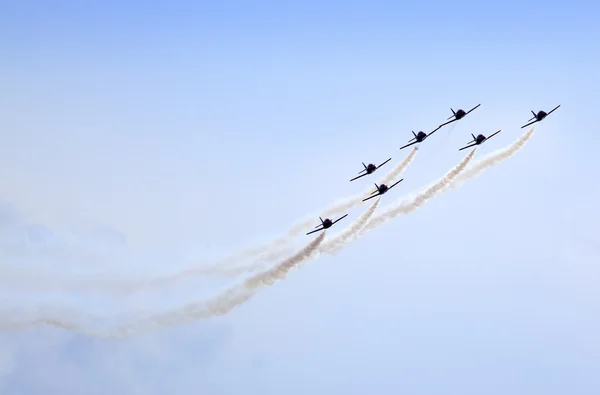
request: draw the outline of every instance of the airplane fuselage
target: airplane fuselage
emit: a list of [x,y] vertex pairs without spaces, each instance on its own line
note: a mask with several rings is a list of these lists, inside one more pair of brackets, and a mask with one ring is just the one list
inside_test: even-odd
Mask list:
[[427,136],[427,134],[421,131],[417,134],[416,139],[417,142],[422,142]]
[[485,142],[486,137],[484,135],[480,134],[476,137],[476,144],[481,144],[484,140]]
[[325,219],[323,222],[323,228],[328,228],[332,226],[332,221],[329,219]]
[[455,118],[459,120],[459,119],[463,118],[466,114],[466,112],[464,110],[460,109],[455,112]]
[[380,195],[381,194],[382,194],[386,192],[389,188],[385,184],[381,184],[378,189]]
[[536,119],[539,121],[543,120],[547,115],[548,114],[544,111],[539,111],[536,116]]
[[373,164],[369,164],[367,167],[367,174],[371,174],[372,173],[376,170],[376,166]]

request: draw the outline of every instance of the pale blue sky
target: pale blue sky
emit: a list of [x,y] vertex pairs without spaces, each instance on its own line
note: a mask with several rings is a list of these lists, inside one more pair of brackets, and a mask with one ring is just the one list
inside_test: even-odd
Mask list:
[[[598,3],[501,2],[297,2],[131,2],[7,1],[0,3],[0,221],[3,277],[22,281],[1,291],[2,309],[62,302],[97,314],[123,313],[135,308],[166,309],[208,297],[222,282],[194,279],[157,292],[123,298],[109,294],[87,294],[70,288],[37,292],[35,288],[60,279],[104,283],[177,272],[198,258],[220,256],[279,235],[298,219],[314,214],[339,198],[361,191],[371,180],[348,183],[364,163],[393,159],[390,168],[409,153],[397,150],[418,130],[430,131],[450,115],[450,109],[482,106],[463,120],[445,128],[424,143],[400,185],[382,199],[382,205],[432,182],[464,157],[457,150],[475,134],[504,130],[478,150],[478,158],[517,139],[532,110],[562,107],[541,123],[529,144],[514,157],[408,215],[395,219],[333,256],[310,261],[226,316],[113,343],[49,328],[0,334],[0,386],[2,394],[332,394],[597,394],[600,390],[600,322],[598,210],[598,137],[593,125],[600,91]],[[18,255],[8,248],[9,240],[31,241]],[[39,251],[40,244],[50,239],[55,250]],[[35,228],[37,239],[27,238],[25,225]],[[362,213],[359,207],[350,211],[349,221]],[[74,248],[69,240],[86,241]]]

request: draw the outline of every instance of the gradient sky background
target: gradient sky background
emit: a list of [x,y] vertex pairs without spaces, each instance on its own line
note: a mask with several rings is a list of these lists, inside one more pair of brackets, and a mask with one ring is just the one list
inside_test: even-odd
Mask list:
[[[464,157],[456,150],[470,140],[470,134],[504,131],[480,147],[477,158],[517,140],[531,111],[562,107],[541,123],[529,144],[514,157],[408,215],[395,219],[333,256],[309,262],[228,315],[114,343],[50,328],[0,334],[0,393],[5,394],[366,394],[598,394],[600,390],[600,321],[598,209],[598,136],[593,126],[600,92],[599,4],[591,2],[412,2],[356,1],[254,2],[28,1],[0,1],[0,215],[4,309],[62,302],[97,313],[174,307],[212,295],[214,282],[197,279],[154,293],[120,299],[109,294],[81,294],[70,289],[36,292],[36,287],[59,276],[73,280],[175,273],[198,257],[218,257],[280,234],[297,219],[314,214],[339,198],[361,191],[371,180],[349,183],[364,162],[380,162],[392,156],[391,168],[409,153],[397,149],[409,140],[411,130],[430,131],[450,115],[450,108],[482,107],[425,142],[397,188],[382,200],[382,206],[437,179]],[[17,256],[9,251],[10,240],[23,240],[23,229],[31,231],[26,251],[44,243],[61,247],[58,254]],[[102,257],[95,262],[65,243],[68,234]],[[7,287],[9,272],[29,287]],[[350,220],[362,213],[359,208],[350,211]]]

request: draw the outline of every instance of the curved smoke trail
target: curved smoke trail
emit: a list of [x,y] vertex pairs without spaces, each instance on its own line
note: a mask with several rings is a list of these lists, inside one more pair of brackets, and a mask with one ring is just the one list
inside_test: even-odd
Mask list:
[[462,161],[439,180],[415,196],[407,200],[402,201],[395,206],[387,210],[378,216],[371,219],[359,232],[355,234],[354,240],[359,238],[369,231],[374,229],[401,214],[407,214],[413,212],[438,194],[464,170],[475,154],[477,147],[475,147]]
[[190,304],[178,310],[152,316],[109,332],[107,337],[120,338],[128,335],[137,334],[153,330],[160,329],[198,320],[226,314],[238,306],[247,301],[261,288],[272,285],[278,280],[283,279],[292,269],[308,259],[314,254],[326,235],[326,230],[297,253],[272,268],[247,279],[240,285],[230,288],[211,300],[203,302]]
[[448,190],[452,190],[456,188],[466,181],[474,177],[486,169],[495,165],[511,157],[522,148],[528,142],[535,132],[535,125],[529,131],[524,134],[512,144],[509,146],[492,153],[487,157],[476,162],[459,175],[448,187]]
[[[290,240],[290,236],[287,234],[273,241],[269,242],[243,250],[227,258],[215,262],[207,267],[205,263],[199,267],[191,268],[183,272],[178,273],[171,276],[164,281],[172,281],[192,275],[199,274],[234,274],[238,272],[245,272],[244,268],[230,268],[244,261],[254,258],[255,262],[259,262],[276,259],[286,255],[290,251],[291,247],[289,247]],[[255,266],[254,262],[251,266]]]
[[[269,246],[265,246],[265,250],[255,258],[248,264],[244,265],[237,265],[242,259],[235,260],[233,257],[224,261],[218,262],[209,267],[202,268],[202,267],[197,268],[193,267],[182,271],[167,277],[157,278],[143,284],[144,288],[168,285],[193,276],[202,275],[209,275],[223,277],[236,277],[243,274],[255,272],[259,270],[269,263],[283,258],[293,252],[293,246],[289,245],[289,240],[286,245],[279,245],[277,249],[268,250]],[[132,287],[129,292],[136,291]]]
[[[225,290],[219,295],[209,300],[190,304],[174,311],[153,315],[124,326],[106,330],[94,329],[87,328],[78,322],[89,321],[89,317],[85,317],[73,310],[61,310],[52,312],[36,310],[30,312],[28,319],[22,311],[0,313],[0,329],[15,331],[34,327],[51,326],[96,337],[117,339],[152,331],[216,316],[224,315],[251,298],[260,288],[274,284],[278,280],[285,277],[289,271],[313,255],[325,237],[325,230],[300,251],[269,270],[255,275],[247,279],[241,284]],[[62,317],[71,317],[68,319],[58,317]],[[14,317],[20,317],[17,321]]]

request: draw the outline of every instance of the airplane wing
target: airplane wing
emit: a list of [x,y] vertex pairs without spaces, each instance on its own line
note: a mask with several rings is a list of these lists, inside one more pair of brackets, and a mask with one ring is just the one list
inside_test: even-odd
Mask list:
[[388,191],[392,188],[399,183],[403,181],[403,179],[401,179],[395,183],[388,188]]
[[468,114],[480,106],[482,104],[479,104],[477,105],[473,108],[467,112],[466,113],[465,115]]
[[419,142],[415,141],[413,142],[408,144],[400,148],[401,151],[402,149],[410,146],[414,144],[416,144]]
[[363,198],[363,202],[375,197],[380,196],[379,194],[376,194],[369,197],[364,199]]
[[456,118],[439,125],[438,128],[436,130],[441,128],[442,127],[458,120]]
[[522,126],[521,129],[531,125],[539,121],[535,120],[531,122],[530,122],[525,125]]
[[428,134],[426,137],[426,138],[430,136],[442,127],[444,125],[441,125],[439,126]]
[[365,173],[363,174],[351,179],[350,182],[365,176],[369,174]]
[[485,139],[487,141],[488,140],[497,134],[501,132],[501,130],[498,130],[498,131],[489,136]]
[[459,150],[459,151],[462,150],[472,147],[478,145],[475,143],[464,147],[460,149]]
[[553,112],[561,106],[559,104],[558,106],[554,108],[554,109],[547,113],[547,115],[551,114]]
[[332,223],[332,225],[336,223],[347,216],[349,214],[345,214],[345,215],[339,218]]
[[310,234],[324,230],[324,228],[320,228],[322,229],[317,229],[307,233],[306,235],[310,235]]
[[393,158],[389,158],[389,159],[385,161],[378,166],[377,165],[377,169],[379,168],[391,160]]

